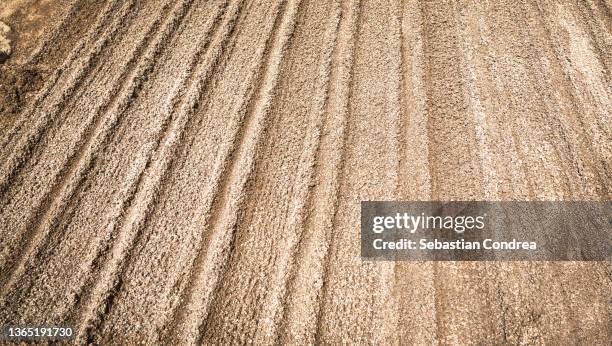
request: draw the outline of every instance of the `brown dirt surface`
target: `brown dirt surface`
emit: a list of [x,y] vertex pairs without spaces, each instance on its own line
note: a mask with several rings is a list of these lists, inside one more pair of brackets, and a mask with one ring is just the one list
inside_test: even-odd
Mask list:
[[1,0],[0,20],[10,26],[11,56],[0,65],[0,325],[74,325],[75,343],[116,344],[571,344],[610,345],[612,273],[608,262],[366,262],[359,257],[359,202],[365,200],[609,200],[612,196],[612,3],[608,0],[483,1],[225,0]]

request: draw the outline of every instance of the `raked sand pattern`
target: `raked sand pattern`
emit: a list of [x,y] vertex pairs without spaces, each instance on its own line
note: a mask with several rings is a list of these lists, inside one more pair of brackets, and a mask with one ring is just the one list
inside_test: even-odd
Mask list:
[[608,0],[487,1],[223,0],[4,0],[0,5],[0,19],[9,25],[12,55],[0,68],[0,325],[74,325],[77,343],[116,344],[566,344],[609,345],[612,277],[609,263],[455,263],[365,262],[359,257],[359,202],[363,200],[610,200],[612,193],[612,2]]

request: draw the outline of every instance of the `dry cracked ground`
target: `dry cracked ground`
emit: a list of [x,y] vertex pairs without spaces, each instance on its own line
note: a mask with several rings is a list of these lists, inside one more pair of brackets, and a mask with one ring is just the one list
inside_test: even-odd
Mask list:
[[359,256],[359,202],[363,200],[610,200],[612,193],[612,4],[611,0],[367,1],[341,0],[1,0],[0,19],[12,29],[3,34],[11,46],[11,56],[0,67],[0,325],[74,325],[77,343],[118,344],[278,344],[611,344],[612,272],[608,262],[397,262],[365,262]]

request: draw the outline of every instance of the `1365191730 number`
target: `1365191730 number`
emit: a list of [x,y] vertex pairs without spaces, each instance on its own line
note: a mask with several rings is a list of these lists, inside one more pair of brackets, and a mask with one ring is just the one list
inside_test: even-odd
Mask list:
[[73,337],[73,328],[69,326],[5,326],[2,331],[2,338],[6,339],[19,340],[49,339],[64,339]]

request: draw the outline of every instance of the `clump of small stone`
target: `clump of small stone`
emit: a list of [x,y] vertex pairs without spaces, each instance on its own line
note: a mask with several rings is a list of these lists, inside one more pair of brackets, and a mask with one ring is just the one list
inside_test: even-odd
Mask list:
[[11,48],[10,44],[11,42],[7,37],[8,34],[11,30],[9,26],[4,23],[0,21],[0,63],[4,62],[5,61],[10,57],[11,53]]

